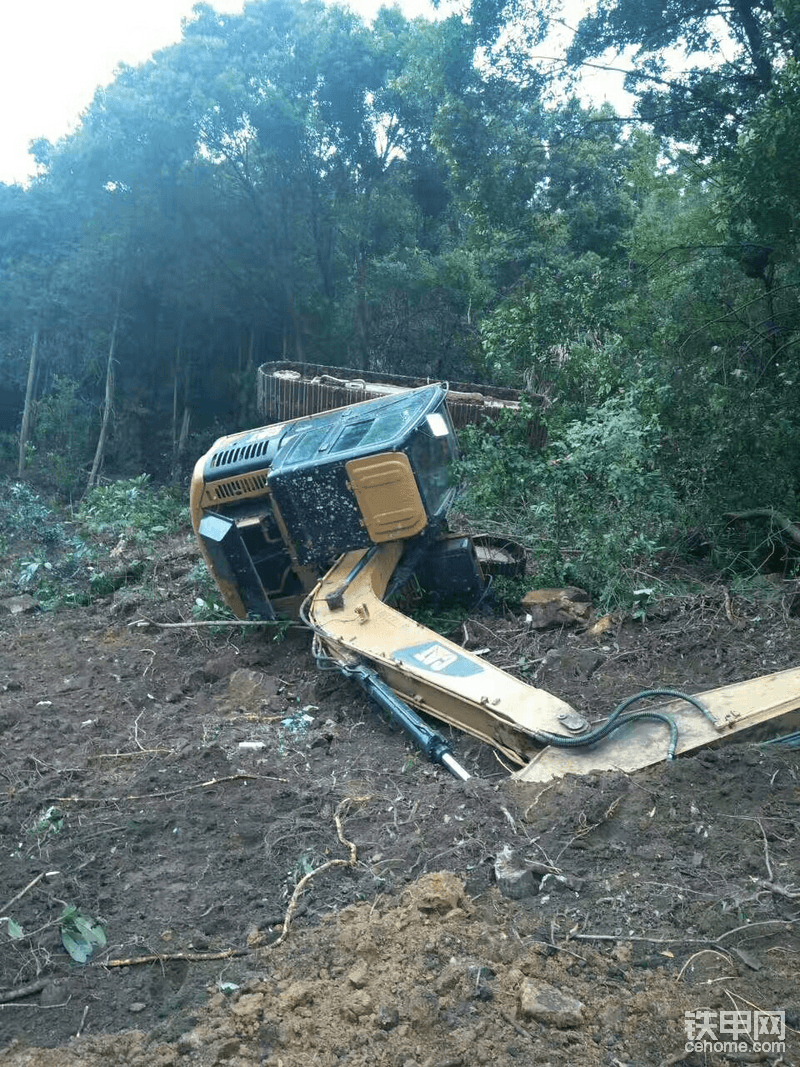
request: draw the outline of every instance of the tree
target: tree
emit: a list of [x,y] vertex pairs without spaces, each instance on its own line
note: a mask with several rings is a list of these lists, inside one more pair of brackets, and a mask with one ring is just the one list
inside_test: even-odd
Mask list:
[[[568,60],[574,67],[613,51],[631,56],[625,87],[637,96],[639,116],[661,134],[694,144],[702,156],[732,150],[744,120],[772,86],[774,77],[788,58],[800,59],[800,33],[796,0],[735,0],[730,4],[714,0],[643,0],[601,0],[596,10],[582,19],[568,52]],[[676,69],[675,52],[683,52],[687,66],[684,70]]]

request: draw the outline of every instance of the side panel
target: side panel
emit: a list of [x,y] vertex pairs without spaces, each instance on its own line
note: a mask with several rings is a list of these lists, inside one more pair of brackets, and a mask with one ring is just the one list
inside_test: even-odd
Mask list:
[[397,452],[352,459],[346,465],[350,487],[355,495],[367,530],[372,541],[377,544],[412,537],[424,529],[428,521],[426,512],[409,459],[404,453]]

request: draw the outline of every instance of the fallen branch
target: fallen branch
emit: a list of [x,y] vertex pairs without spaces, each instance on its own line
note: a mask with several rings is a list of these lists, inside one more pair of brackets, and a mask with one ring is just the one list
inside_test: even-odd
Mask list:
[[36,981],[20,987],[0,991],[0,1004],[9,1003],[24,998],[40,991],[48,984],[48,979],[40,979]]
[[165,755],[169,754],[174,750],[163,748],[156,748],[152,749],[139,749],[131,751],[112,753],[98,753],[87,756],[87,762],[96,762],[101,760],[122,759],[126,759],[143,756],[156,755]]
[[288,779],[280,777],[256,774],[239,773],[234,775],[211,779],[200,783],[191,784],[180,788],[156,793],[142,794],[131,794],[119,796],[93,798],[89,797],[72,796],[50,797],[50,801],[65,803],[116,803],[133,800],[161,799],[197,789],[212,787],[216,785],[239,780],[266,780],[287,783]]
[[730,522],[755,518],[764,518],[780,528],[795,543],[800,545],[800,527],[782,514],[772,509],[753,509],[742,512],[725,513],[725,516]]
[[784,887],[768,880],[755,878],[754,881],[759,888],[766,890],[792,901],[800,900],[800,888],[796,888],[793,884]]
[[306,629],[300,624],[287,624],[285,620],[205,620],[174,622],[158,622],[145,617],[140,617],[128,623],[128,628],[142,628],[146,626],[153,626],[159,628],[183,628],[216,627],[278,626],[286,628],[299,629]]
[[182,960],[192,962],[197,962],[219,960],[250,955],[250,949],[231,949],[218,952],[182,952],[167,954],[151,954],[145,956],[106,961],[97,961],[91,965],[107,968],[123,967],[154,963],[159,963]]
[[737,927],[723,933],[716,938],[654,937],[643,935],[576,933],[569,935],[569,940],[637,942],[643,942],[657,944],[702,944],[714,946],[727,937],[762,926],[771,926],[788,927],[800,922],[800,918],[787,920],[765,920],[747,924]]

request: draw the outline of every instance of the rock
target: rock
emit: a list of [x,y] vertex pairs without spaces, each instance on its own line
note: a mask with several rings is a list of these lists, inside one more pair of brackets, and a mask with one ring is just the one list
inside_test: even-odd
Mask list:
[[178,1038],[177,1047],[179,1053],[185,1055],[200,1050],[206,1043],[206,1039],[202,1033],[196,1030],[192,1030],[183,1034]]
[[538,889],[538,883],[535,879],[531,868],[527,866],[519,855],[506,844],[495,857],[494,872],[498,888],[503,895],[512,899],[521,899],[535,895]]
[[69,998],[68,989],[66,983],[50,982],[41,989],[39,996],[40,1004],[44,1007],[49,1007],[64,1004]]
[[139,1001],[131,1003],[128,1007],[128,1011],[133,1014],[137,1014],[142,1012],[146,1010],[147,1004]]
[[580,649],[554,648],[547,652],[536,676],[548,671],[571,677],[588,680],[591,676],[604,661],[605,657],[591,649]]
[[522,1015],[559,1028],[567,1028],[579,1026],[582,1018],[583,1004],[575,998],[562,992],[548,983],[534,979],[525,979],[519,993],[519,1007]]
[[398,1025],[400,1018],[398,1010],[394,1007],[388,1006],[381,1006],[378,1010],[376,1018],[378,1027],[382,1030],[390,1030]]
[[526,611],[528,624],[537,629],[560,625],[571,625],[588,622],[592,614],[592,607],[589,596],[585,591],[577,587],[563,587],[532,590],[523,597],[521,604]]
[[227,679],[226,690],[220,701],[221,707],[226,710],[235,711],[242,709],[246,712],[257,713],[266,705],[270,706],[276,697],[281,683],[274,677],[250,669],[240,668],[233,671]]
[[439,999],[434,993],[419,989],[414,989],[408,998],[406,1009],[409,1019],[413,1027],[418,1030],[428,1030],[437,1022],[439,1014]]
[[231,1010],[232,1014],[241,1017],[258,1016],[263,1006],[264,1000],[263,994],[259,993],[241,995],[236,1002],[232,1005]]
[[280,1005],[283,1010],[292,1010],[298,1006],[311,1003],[313,999],[313,987],[310,982],[301,981],[297,981],[292,983],[284,993],[280,996]]
[[6,613],[11,615],[26,614],[32,613],[40,608],[40,603],[28,594],[23,594],[0,600],[0,613]]
[[357,989],[361,989],[366,985],[368,978],[368,972],[366,964],[363,961],[356,964],[350,971],[347,976],[348,981]]
[[618,620],[611,614],[606,614],[599,619],[585,631],[588,636],[600,636],[614,626]]
[[367,992],[363,990],[357,990],[348,997],[342,1008],[343,1015],[348,1019],[352,1021],[356,1021],[362,1017],[372,1014],[374,1007],[372,1000]]
[[463,906],[465,902],[465,890],[464,883],[452,872],[442,871],[427,874],[420,878],[412,890],[416,907],[424,913],[435,913],[443,916]]

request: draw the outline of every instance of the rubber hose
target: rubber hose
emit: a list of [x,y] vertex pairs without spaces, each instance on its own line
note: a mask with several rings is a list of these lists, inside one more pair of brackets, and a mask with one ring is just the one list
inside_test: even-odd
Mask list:
[[573,748],[593,744],[623,725],[640,720],[664,722],[670,728],[670,741],[667,758],[674,759],[678,737],[677,725],[672,717],[664,713],[652,711],[640,711],[621,718],[623,711],[637,701],[651,697],[670,697],[684,700],[697,708],[713,723],[713,718],[709,710],[694,697],[679,691],[664,689],[643,691],[623,701],[612,713],[605,722],[588,733],[575,737],[569,737],[542,731],[531,732],[531,736],[538,742],[552,745],[556,747]]

